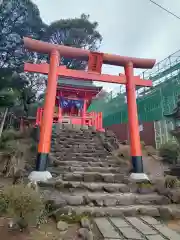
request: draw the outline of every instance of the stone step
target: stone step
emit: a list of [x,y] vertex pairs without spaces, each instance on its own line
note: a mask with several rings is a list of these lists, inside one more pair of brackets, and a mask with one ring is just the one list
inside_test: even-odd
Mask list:
[[73,137],[66,136],[63,136],[56,138],[56,143],[60,143],[64,144],[65,142],[65,144],[69,143],[67,144],[73,143],[71,144],[76,144],[80,143],[81,144],[92,143],[92,145],[95,145],[95,143],[100,143],[100,140],[91,138],[92,137],[82,138],[81,136],[77,137],[73,136]]
[[91,157],[96,156],[107,156],[107,154],[110,154],[105,150],[102,151],[102,150],[97,151],[97,150],[94,152],[93,152],[90,150],[86,150],[82,152],[75,152],[71,154],[74,156],[82,156],[83,153],[83,156]]
[[74,138],[69,138],[65,137],[61,139],[57,138],[56,141],[54,138],[51,143],[55,145],[73,145],[78,146],[76,145],[92,146],[98,146],[96,147],[101,146],[102,148],[103,144],[98,140],[91,139],[85,138],[79,138],[79,139],[72,137]]
[[57,154],[67,156],[65,157],[69,157],[74,158],[72,157],[79,158],[87,158],[85,157],[89,158],[87,157],[92,158],[103,158],[105,159],[107,157],[108,153],[104,152],[99,153],[95,151],[95,152],[88,151],[88,152],[81,151],[75,152],[69,148],[68,152],[67,149],[65,150],[58,149],[56,150],[51,149],[51,152],[57,155]]
[[51,152],[58,152],[65,155],[70,154],[68,155],[75,156],[82,156],[95,157],[93,156],[98,157],[107,157],[109,153],[107,153],[107,152],[103,150],[102,152],[102,150],[98,152],[96,149],[91,149],[85,150],[78,148],[79,149],[75,149],[72,147],[66,147],[60,146],[62,147],[55,148],[51,148]]
[[[104,193],[86,193],[82,195],[86,205],[92,204],[95,206],[100,206],[98,207],[107,206],[105,207],[112,206],[119,206],[123,205],[123,206],[140,204],[147,205],[156,204],[160,204],[162,203],[167,204],[169,203],[169,199],[163,196],[161,196],[157,194],[149,194],[143,195],[131,193],[116,193],[112,194]],[[79,193],[78,198],[80,195]],[[67,200],[69,197],[68,195]]]
[[106,207],[98,207],[92,206],[94,207],[88,206],[65,206],[62,208],[59,204],[59,209],[56,210],[54,214],[56,217],[56,215],[67,214],[71,212],[72,212],[78,215],[90,215],[96,217],[111,216],[109,217],[130,216],[136,216],[140,215],[143,216],[143,215],[155,217],[161,217],[162,219],[166,217],[174,219],[180,219],[180,205],[140,205],[126,206]]
[[89,151],[98,151],[96,152],[101,151],[101,152],[104,151],[102,152],[106,151],[103,146],[98,147],[97,145],[88,144],[88,146],[75,145],[71,144],[53,144],[51,145],[52,149],[56,150],[60,149],[62,150],[66,150],[70,148],[72,149],[70,150],[76,151],[74,150]]
[[104,192],[111,193],[118,192],[125,193],[130,192],[130,187],[129,189],[128,185],[120,183],[97,183],[89,182],[91,183],[81,182],[68,182],[68,184],[72,184],[72,187],[76,189],[83,189],[87,191],[94,192]]
[[[62,179],[65,181],[76,181],[93,182],[98,182],[115,183],[127,183],[129,182],[128,177],[128,175],[124,172],[124,174],[118,174],[108,173],[90,172],[76,172],[72,173],[66,173],[62,174]],[[125,176],[126,174],[127,176]]]
[[81,162],[79,161],[86,162],[97,162],[95,163],[99,162],[102,163],[100,162],[117,163],[118,165],[118,161],[120,164],[121,162],[114,159],[113,162],[111,159],[111,161],[105,158],[99,157],[95,157],[85,156],[81,155],[83,156],[71,156],[73,155],[66,153],[68,154],[59,153],[57,152],[53,153],[52,151],[53,156],[57,158],[57,160],[64,161],[77,161]]
[[58,150],[59,152],[60,149],[65,152],[69,150],[70,149],[72,153],[107,153],[107,151],[103,148],[99,149],[101,148],[97,148],[92,146],[87,148],[88,147],[76,147],[71,145],[67,146],[63,146],[63,145],[59,147],[60,146],[58,146],[53,149],[56,151]]
[[89,193],[83,197],[86,200],[87,204],[94,203],[95,206],[114,206],[125,205],[123,206],[141,204],[145,205],[149,205],[156,204],[154,205],[161,204],[168,204],[171,202],[170,201],[167,197],[161,196],[155,193],[151,194],[141,195],[142,194],[128,193],[116,193],[112,194],[102,193]]
[[53,146],[59,145],[63,145],[67,146],[65,145],[77,146],[92,147],[96,147],[101,149],[104,146],[101,143],[96,141],[84,139],[80,141],[76,140],[77,139],[62,140],[56,139],[58,140],[53,140],[51,141],[51,145],[55,145]]
[[128,185],[120,183],[100,183],[88,182],[90,183],[82,182],[64,181],[63,181],[60,179],[52,179],[47,182],[40,183],[40,186],[46,188],[53,188],[61,191],[61,192],[69,190],[71,192],[75,192],[79,190],[79,191],[84,192],[84,191],[89,192],[96,192],[115,193],[126,193],[130,192],[130,189]]
[[60,192],[56,190],[52,191],[46,190],[44,191],[45,197],[46,200],[53,201],[55,200],[54,207],[58,201],[63,202],[67,205],[76,206],[82,206],[82,205],[98,207],[111,207],[122,206],[143,205],[158,205],[163,204],[165,205],[170,203],[170,200],[166,197],[159,195],[155,193],[143,195],[139,194],[131,193],[108,193],[98,192],[94,193],[87,191],[70,193]]
[[68,166],[59,166],[55,168],[51,168],[49,171],[52,173],[57,173],[61,174],[59,173],[76,172],[90,172],[107,173],[123,173],[128,170],[129,169],[127,169],[120,167],[91,167],[93,166],[83,167],[77,166],[75,167],[70,165]]
[[97,167],[119,167],[120,164],[113,160],[103,161],[104,162],[100,161],[97,162],[93,161],[94,162],[90,161],[77,161],[75,158],[74,160],[68,161],[69,160],[65,161],[57,160],[56,162],[57,166],[64,166],[81,167],[90,167],[88,166]]
[[78,145],[89,146],[89,144],[93,146],[99,147],[98,146],[97,144],[100,144],[101,147],[102,145],[99,140],[95,139],[85,138],[80,137],[79,139],[75,138],[62,137],[64,138],[60,139],[62,138],[53,139],[52,142],[54,144],[67,144]]

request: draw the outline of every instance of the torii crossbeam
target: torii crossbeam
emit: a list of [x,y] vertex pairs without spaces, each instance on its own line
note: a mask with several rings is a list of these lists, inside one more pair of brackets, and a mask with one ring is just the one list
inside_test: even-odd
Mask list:
[[[48,161],[48,156],[50,149],[52,129],[55,102],[57,83],[57,78],[58,76],[84,80],[89,80],[112,83],[122,84],[126,85],[128,112],[129,133],[132,163],[134,176],[144,176],[143,171],[143,166],[139,130],[139,126],[137,113],[136,94],[136,86],[145,86],[152,87],[152,81],[140,79],[140,77],[134,75],[133,68],[143,68],[147,69],[153,67],[155,63],[155,59],[146,59],[126,57],[104,53],[92,52],[82,49],[52,44],[27,38],[24,38],[24,44],[26,48],[32,51],[49,54],[50,56],[50,64],[35,64],[25,63],[24,70],[28,72],[32,72],[48,74],[48,81],[45,100],[43,120],[40,134],[40,138],[38,148],[38,153],[36,165],[36,174],[37,178],[44,178],[44,180],[50,177],[51,175],[42,174],[46,172]],[[67,69],[65,66],[60,65],[60,57],[65,57],[89,61],[88,62],[88,71],[83,71]],[[125,70],[125,75],[123,74],[116,76],[105,74],[101,74],[102,63],[118,66],[123,66]]]

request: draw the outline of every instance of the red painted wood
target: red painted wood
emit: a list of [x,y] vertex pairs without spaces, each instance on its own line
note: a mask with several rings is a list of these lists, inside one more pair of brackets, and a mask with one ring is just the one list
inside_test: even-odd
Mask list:
[[[71,47],[61,45],[53,44],[37,40],[32,39],[27,37],[24,37],[23,39],[25,47],[30,50],[32,51],[44,53],[48,54],[53,50],[55,49],[59,51],[60,55],[64,57],[72,58],[89,61],[88,60],[90,52],[90,51],[86,49]],[[132,62],[135,69],[136,68],[140,68],[149,69],[153,67],[155,63],[155,59],[149,59],[130,57],[117,55],[115,54],[111,54],[103,53],[103,63],[106,64],[118,66],[125,66],[128,62]]]
[[[100,74],[91,72],[87,72],[78,70],[67,69],[63,66],[59,66],[57,72],[58,70],[58,75],[62,76],[63,77],[70,77],[76,79],[86,80],[90,80],[104,82],[122,84],[126,84],[126,77],[124,74],[120,74],[119,76],[104,74]],[[49,65],[47,64],[35,64],[25,63],[24,67],[24,71],[41,73],[48,74],[49,70]],[[150,80],[143,80],[138,76],[134,76],[133,78],[135,86],[144,86],[151,87],[152,85],[152,81]]]
[[95,52],[90,52],[89,54],[88,67],[88,71],[89,71],[95,72],[101,74],[102,67],[103,63],[103,53]]
[[[86,108],[85,106],[83,114],[80,116],[78,116],[78,114],[79,113],[71,111],[74,109],[62,109],[58,108],[60,111],[54,113],[53,120],[54,123],[59,122],[61,122],[63,118],[65,118],[70,119],[72,124],[82,125],[93,126],[94,126],[96,130],[100,131],[104,131],[103,127],[102,126],[102,114],[100,111],[99,113],[93,112],[88,113],[86,112]],[[36,126],[41,126],[42,122],[43,110],[44,109],[39,107],[37,110],[36,121]],[[67,116],[63,116],[63,115],[66,111]]]
[[59,86],[59,88],[57,88],[57,96],[70,97],[70,96],[78,99],[80,98],[92,100],[91,99],[94,97],[98,94],[101,89],[101,88],[96,89],[84,88],[73,87],[73,88],[70,86],[64,87]]

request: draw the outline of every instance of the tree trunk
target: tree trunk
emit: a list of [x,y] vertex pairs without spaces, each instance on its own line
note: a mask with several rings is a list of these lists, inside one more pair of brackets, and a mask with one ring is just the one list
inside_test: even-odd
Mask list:
[[0,139],[3,131],[3,130],[6,118],[8,112],[8,108],[6,108],[4,113],[2,121],[0,127]]

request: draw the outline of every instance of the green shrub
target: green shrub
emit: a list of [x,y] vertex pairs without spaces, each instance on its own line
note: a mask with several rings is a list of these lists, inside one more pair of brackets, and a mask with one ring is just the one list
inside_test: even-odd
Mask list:
[[27,146],[19,141],[20,140],[9,140],[11,141],[7,141],[5,145],[4,151],[8,152],[11,155],[17,154],[17,153],[21,155],[22,154],[27,150]]
[[175,176],[167,175],[165,178],[165,186],[166,188],[170,188],[171,189],[176,188],[180,186],[180,182],[178,178]]
[[19,131],[13,130],[15,129],[11,129],[3,131],[1,138],[1,141],[4,141],[2,142],[16,139],[18,139],[22,138],[22,133]]
[[2,214],[6,213],[8,206],[8,202],[4,195],[3,191],[1,191],[0,194],[0,215],[4,215]]
[[0,141],[0,147],[3,148],[7,146],[5,145],[9,142],[18,141],[16,140],[20,141],[24,141],[23,142],[25,141],[27,142],[29,141],[34,142],[34,141],[31,135],[32,135],[32,129],[26,129],[28,130],[21,132],[13,129],[9,129],[4,131],[3,131]]
[[14,141],[19,140],[22,138],[22,133],[13,129],[11,129],[3,131],[0,141],[0,148],[4,150],[5,149],[7,148],[7,143],[10,142]]
[[180,152],[180,148],[178,144],[170,142],[166,142],[168,143],[163,144],[160,149],[159,152],[160,156],[163,158],[164,162],[171,164],[173,164],[177,163]]
[[144,188],[142,187],[147,188],[151,188],[152,186],[152,184],[148,182],[143,182],[138,184],[137,182],[137,184],[139,188]]
[[22,184],[18,184],[20,185],[15,185],[6,187],[3,192],[3,193],[8,204],[7,208],[7,212],[10,216],[16,220],[16,223],[20,225],[19,227],[27,226],[31,224],[37,223],[37,221],[44,210],[44,205],[42,200],[40,194],[31,188],[26,186]]

